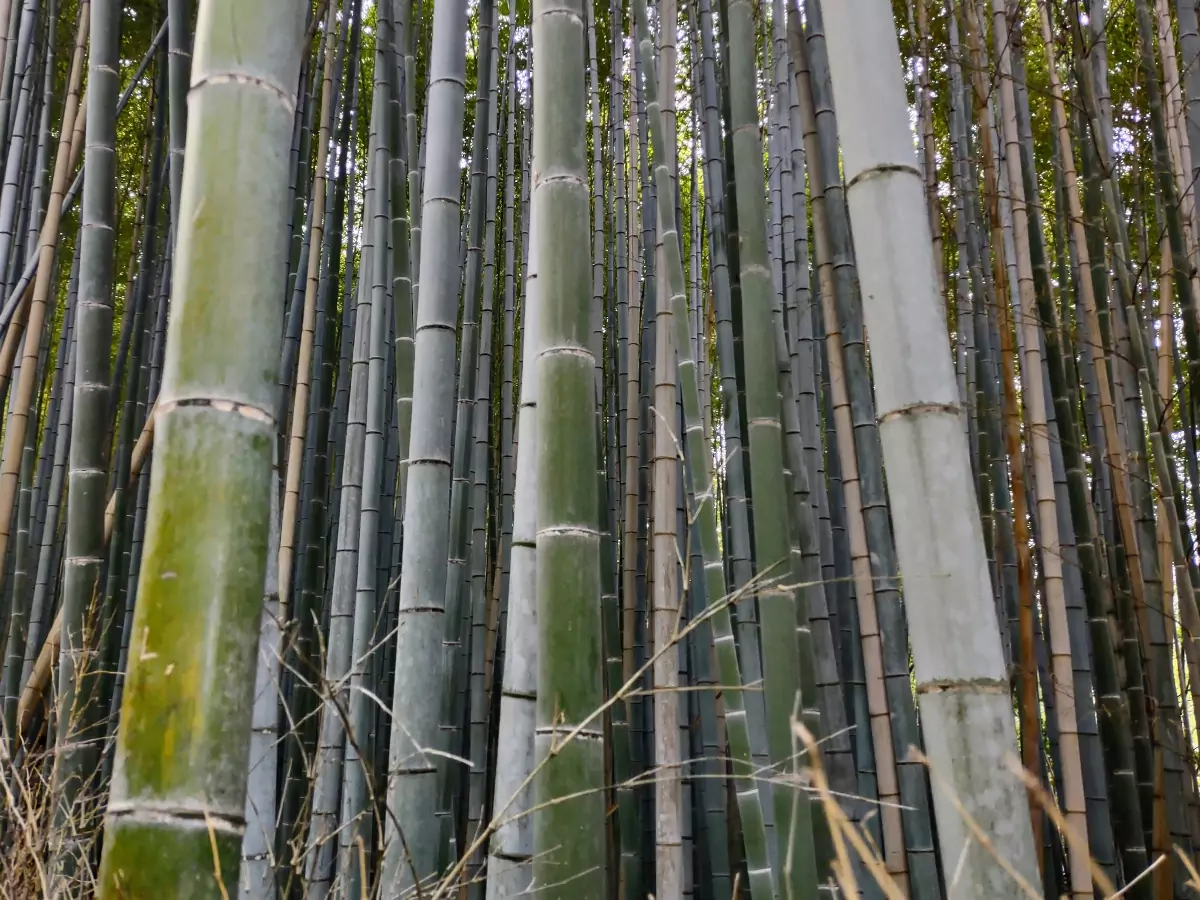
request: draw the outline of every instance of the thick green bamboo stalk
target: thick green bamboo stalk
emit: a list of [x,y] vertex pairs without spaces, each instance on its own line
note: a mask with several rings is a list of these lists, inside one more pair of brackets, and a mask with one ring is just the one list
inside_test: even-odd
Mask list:
[[533,878],[543,896],[583,900],[606,897],[604,806],[604,747],[600,720],[594,716],[603,701],[600,613],[600,541],[598,517],[596,407],[590,309],[590,235],[586,135],[585,30],[582,0],[536,0],[533,6],[534,108],[533,151],[537,172],[530,199],[541,222],[537,251],[541,264],[540,367],[537,556],[538,690],[535,741],[535,802],[540,806],[533,821]]
[[200,4],[190,104],[188,160],[183,175],[179,245],[164,381],[156,413],[156,450],[142,570],[98,889],[100,898],[221,898],[237,889],[255,654],[265,572],[275,404],[275,371],[282,323],[277,280],[285,260],[288,170],[303,26],[302,8],[279,0],[205,0]]

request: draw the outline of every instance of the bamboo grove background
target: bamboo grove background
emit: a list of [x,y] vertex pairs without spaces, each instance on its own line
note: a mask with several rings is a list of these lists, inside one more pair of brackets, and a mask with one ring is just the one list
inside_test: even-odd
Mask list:
[[7,897],[196,898],[751,898],[1190,897],[1200,892],[1200,531],[1200,148],[1200,16],[1193,0],[317,0],[0,0],[0,711],[0,893]]

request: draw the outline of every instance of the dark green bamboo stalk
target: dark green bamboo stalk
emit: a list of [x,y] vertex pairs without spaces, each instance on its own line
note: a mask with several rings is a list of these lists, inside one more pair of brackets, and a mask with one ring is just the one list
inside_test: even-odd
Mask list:
[[[730,90],[740,252],[739,267],[742,301],[742,320],[746,344],[745,377],[751,477],[755,486],[753,515],[755,556],[759,578],[758,601],[761,623],[768,745],[773,769],[780,775],[789,769],[792,752],[790,722],[800,688],[800,660],[795,636],[796,604],[793,591],[781,585],[789,570],[790,543],[773,328],[766,228],[765,183],[762,171],[762,143],[757,122],[753,52],[755,34],[752,10],[747,0],[734,0],[729,5],[728,31]],[[773,793],[780,865],[790,859],[786,889],[796,898],[815,897],[819,876],[813,836],[815,821],[808,794],[795,795],[777,784]]]
[[179,214],[182,183],[184,146],[187,132],[187,104],[186,99],[191,67],[191,0],[167,0],[168,54],[168,102],[170,114],[169,151],[171,222],[175,229],[179,229]]
[[603,700],[600,607],[601,590],[596,451],[596,405],[590,307],[590,234],[586,148],[585,26],[582,0],[554,3],[538,0],[533,7],[534,102],[533,157],[536,174],[530,198],[540,220],[536,251],[541,266],[540,367],[537,552],[538,691],[535,742],[535,801],[540,807],[533,821],[533,879],[546,897],[599,898],[606,896],[603,737],[597,713]]

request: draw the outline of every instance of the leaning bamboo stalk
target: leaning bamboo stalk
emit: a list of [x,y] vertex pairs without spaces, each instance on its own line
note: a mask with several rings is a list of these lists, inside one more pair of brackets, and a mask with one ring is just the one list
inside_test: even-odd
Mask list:
[[[23,678],[24,685],[18,707],[17,723],[21,732],[28,728],[35,706],[48,682],[52,664],[58,658],[61,623],[61,609],[57,614],[46,639],[41,644],[34,668],[30,669],[32,658],[27,655],[25,668],[32,674]],[[17,349],[20,345],[21,328],[15,322],[7,329],[3,346],[0,350],[0,394],[4,392]],[[148,415],[134,452],[130,477],[136,477],[150,451],[154,420],[153,415]],[[164,34],[165,24],[157,33],[147,53],[117,102],[118,115],[130,98]],[[24,287],[19,284],[9,302],[19,301],[22,316],[28,307],[27,302],[39,258],[35,252],[23,276]],[[143,204],[139,201],[130,248],[130,258],[124,296],[131,296],[134,266],[138,250]],[[111,536],[114,522],[116,497],[119,492],[115,492],[109,499],[105,514],[105,545]],[[65,216],[81,184],[83,173],[81,169],[62,203],[60,217]],[[138,196],[144,197],[148,165],[143,167]],[[72,154],[78,141],[72,136]],[[77,123],[81,128],[85,122],[81,117]]]
[[[20,463],[29,416],[29,407],[36,385],[37,363],[46,309],[53,281],[53,262],[60,234],[61,210],[73,145],[77,140],[81,145],[86,118],[79,114],[84,54],[90,26],[89,10],[84,0],[75,41],[75,47],[68,79],[68,86],[50,195],[39,241],[38,268],[27,310],[26,331],[31,337],[23,344],[20,373],[13,400],[9,405],[11,412],[9,426],[5,429],[2,457],[0,461],[0,510],[5,510],[0,515],[0,559],[5,559],[11,528],[11,519],[7,511],[12,508],[16,495]],[[17,328],[10,326],[5,343],[17,340]],[[0,585],[7,570],[0,568]]]
[[[1002,896],[1012,888],[1005,865],[1032,882],[1035,859],[1023,788],[1002,770],[1005,758],[1017,748],[998,630],[982,624],[993,620],[991,589],[960,404],[932,256],[932,240],[923,200],[924,186],[916,162],[890,5],[882,0],[851,0],[827,6],[829,53],[847,183],[847,198],[860,257],[865,317],[871,334],[878,409],[898,551],[905,579],[911,641],[925,737],[933,769],[951,788],[933,792],[944,860],[956,860],[956,878],[982,896]],[[993,848],[980,848],[957,811],[963,804],[991,839]]]
[[[0,352],[0,393],[6,385],[19,343],[20,334],[9,338],[9,324],[13,321],[13,317],[26,307],[29,294],[38,266],[38,250],[34,247],[16,283],[8,294],[0,318],[0,329],[5,330],[5,341]],[[128,82],[117,103],[117,115],[119,116],[140,83],[166,31],[165,23],[157,33]],[[84,180],[84,170],[80,168],[62,200],[60,220],[65,218],[79,196]],[[83,148],[83,133],[82,129],[77,140],[73,135],[68,171],[75,171],[79,154]],[[134,239],[131,243],[131,254],[137,254],[137,243]],[[81,100],[79,106],[83,108],[87,105]]]

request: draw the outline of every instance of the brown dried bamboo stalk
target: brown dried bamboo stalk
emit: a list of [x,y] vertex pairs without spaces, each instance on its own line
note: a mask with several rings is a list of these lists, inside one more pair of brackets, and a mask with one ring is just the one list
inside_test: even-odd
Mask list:
[[[1169,239],[1164,230],[1160,240],[1161,263],[1159,277],[1159,332],[1156,389],[1165,405],[1170,403],[1172,392],[1172,333],[1174,325],[1172,303],[1174,274]],[[1163,607],[1165,615],[1172,623],[1171,634],[1173,638],[1175,628],[1173,612],[1175,592],[1172,579],[1167,575],[1174,570],[1174,555],[1164,497],[1160,494],[1155,499],[1159,565],[1163,578]],[[1179,650],[1186,659],[1187,673],[1186,682],[1181,676],[1181,686],[1192,695],[1195,709],[1195,695],[1200,679],[1200,663],[1193,654],[1186,651],[1188,641],[1185,633]],[[1190,577],[1185,568],[1182,573],[1176,572],[1175,577]]]
[[[30,302],[36,287],[36,281],[31,280],[26,282],[9,326],[6,330],[3,343],[0,347],[0,397],[6,392],[17,355],[21,351],[23,338],[30,310]],[[86,127],[86,115],[76,115],[70,134],[70,142],[67,154],[67,175],[79,168],[79,157],[82,152]],[[76,110],[85,109],[86,90],[79,94]],[[141,224],[139,219],[135,224],[133,243],[137,243],[136,227]],[[65,107],[63,127],[67,125]]]
[[1012,214],[1023,346],[1021,372],[1023,406],[1028,417],[1027,441],[1033,460],[1035,490],[1042,555],[1043,603],[1048,625],[1052,678],[1058,724],[1062,776],[1061,795],[1065,818],[1083,840],[1068,847],[1070,889],[1073,896],[1083,900],[1093,895],[1092,878],[1086,846],[1087,822],[1073,682],[1073,673],[1060,542],[1042,366],[1043,360],[1028,229],[1028,216],[1021,161],[1008,26],[1014,17],[1006,0],[992,0],[994,38],[997,45],[997,66],[1000,78],[1000,121]]
[[317,299],[324,230],[327,160],[334,106],[332,86],[333,78],[334,43],[337,3],[329,3],[325,29],[321,100],[321,117],[313,182],[312,212],[307,235],[309,250],[300,342],[288,446],[278,559],[278,577],[281,621],[287,622],[289,617],[294,550],[308,412]]
[[[31,402],[38,378],[38,361],[47,304],[51,291],[54,274],[54,260],[59,238],[62,202],[67,187],[73,146],[82,146],[86,116],[79,115],[84,58],[90,21],[88,0],[80,3],[78,24],[49,199],[39,238],[37,271],[27,309],[26,328],[28,338],[23,344],[20,375],[10,404],[9,423],[4,435],[3,453],[0,459],[0,510],[11,510],[16,496]],[[0,516],[0,560],[5,559],[12,519],[6,512]],[[10,327],[10,338],[15,335],[15,328]],[[0,585],[4,579],[0,570]]]

